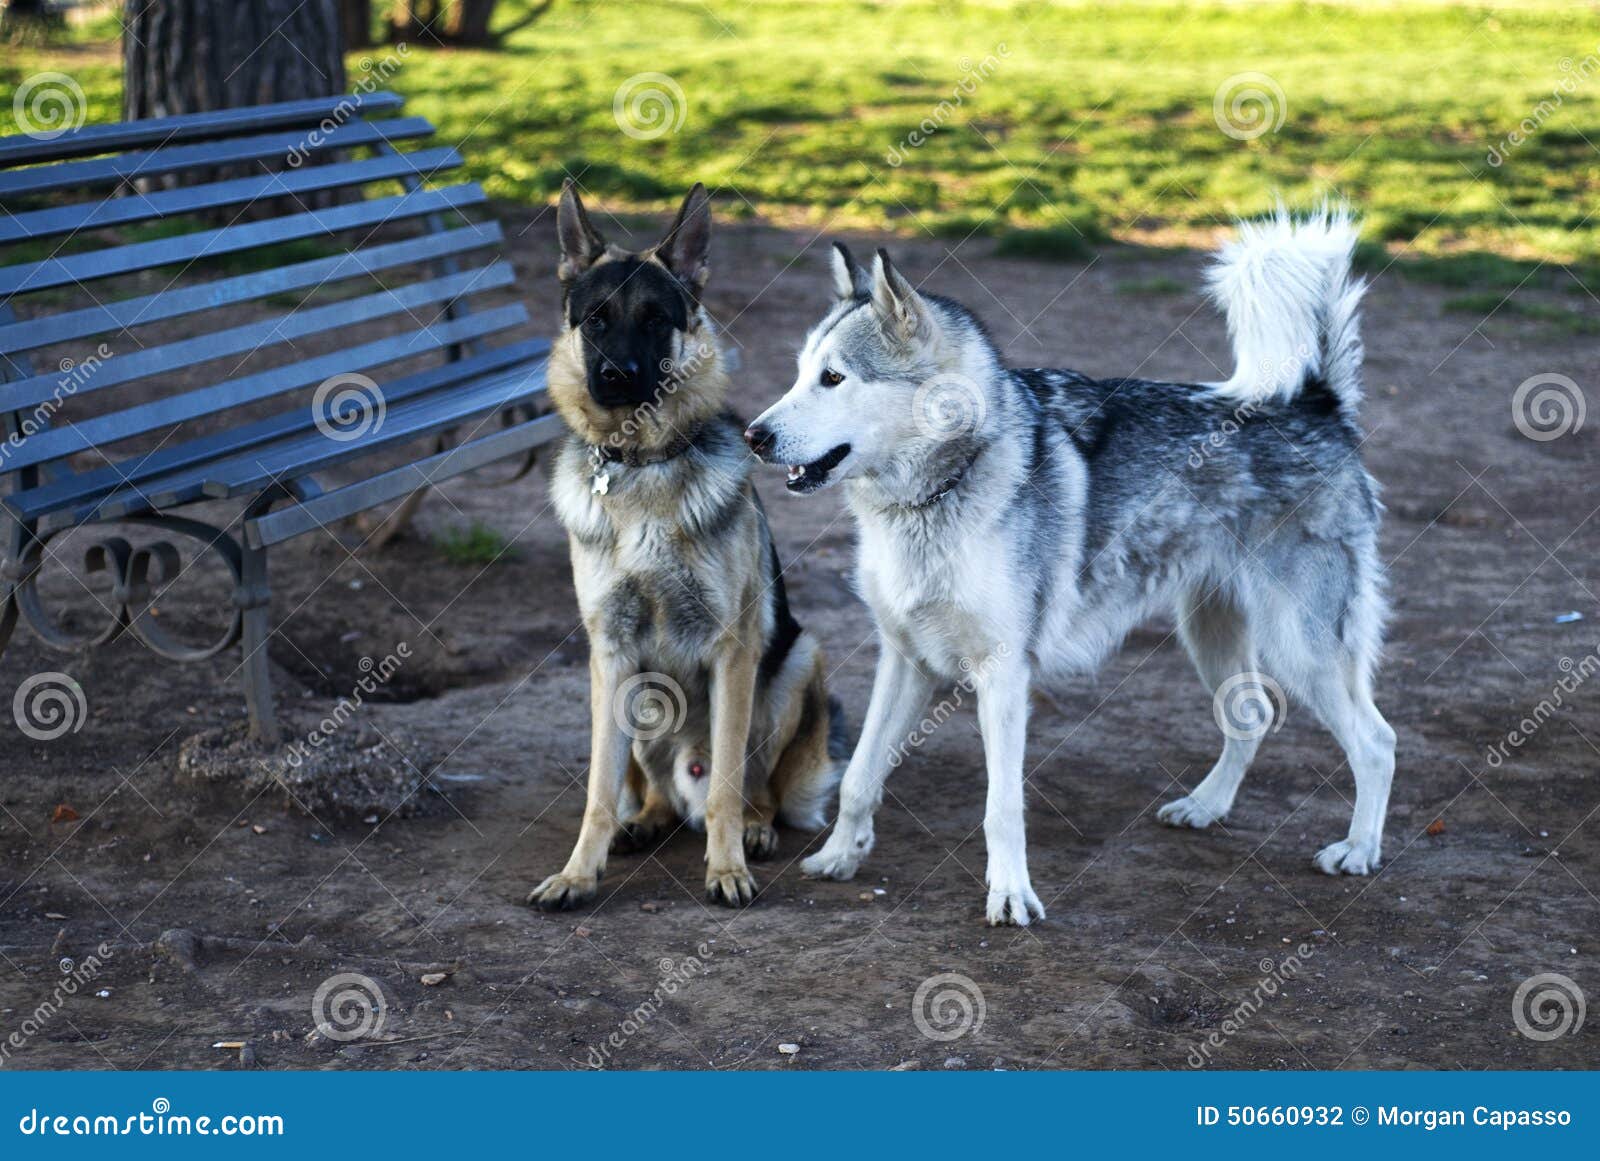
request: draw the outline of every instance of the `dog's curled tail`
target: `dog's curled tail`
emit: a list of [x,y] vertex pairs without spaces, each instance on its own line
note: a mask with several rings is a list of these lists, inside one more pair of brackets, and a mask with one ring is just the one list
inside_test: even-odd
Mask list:
[[1286,402],[1316,381],[1332,393],[1345,413],[1353,416],[1360,400],[1362,349],[1359,327],[1359,308],[1367,283],[1352,278],[1351,264],[1358,233],[1357,224],[1344,204],[1324,205],[1306,216],[1296,217],[1281,205],[1271,217],[1239,224],[1238,239],[1223,247],[1207,276],[1209,292],[1225,314],[1234,349],[1235,367],[1232,378],[1214,387],[1218,394],[1247,403]]
[[829,819],[829,807],[842,775],[844,762],[850,757],[850,745],[844,707],[837,697],[829,695],[827,701],[826,761],[820,764],[798,783],[786,789],[780,809],[780,816],[785,823],[797,829],[814,832],[826,825]]

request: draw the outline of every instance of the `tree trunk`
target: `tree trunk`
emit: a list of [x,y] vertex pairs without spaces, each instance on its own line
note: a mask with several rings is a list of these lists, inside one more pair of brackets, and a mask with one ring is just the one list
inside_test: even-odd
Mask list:
[[124,53],[124,118],[132,120],[345,93],[346,87],[338,0],[254,0],[249,4],[231,0],[128,0],[125,18]]
[[344,47],[348,51],[369,46],[372,42],[372,25],[373,11],[372,0],[340,0],[340,8]]
[[455,0],[446,28],[446,35],[449,40],[466,45],[483,45],[491,43],[490,24],[497,0]]

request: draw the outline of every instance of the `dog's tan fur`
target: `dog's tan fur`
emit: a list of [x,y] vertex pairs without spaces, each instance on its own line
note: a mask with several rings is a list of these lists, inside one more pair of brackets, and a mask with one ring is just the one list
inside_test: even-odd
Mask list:
[[[554,457],[551,492],[569,534],[575,586],[590,644],[592,742],[587,803],[578,840],[564,869],[535,888],[529,901],[548,908],[574,906],[595,896],[610,852],[644,847],[686,822],[699,821],[682,772],[689,757],[705,764],[706,891],[711,898],[734,906],[752,901],[757,889],[745,861],[776,850],[778,815],[820,827],[822,807],[836,780],[822,652],[803,630],[773,655],[782,661],[768,674],[762,667],[786,620],[771,538],[748,475],[750,462],[739,440],[740,425],[724,412],[729,379],[709,320],[697,305],[703,267],[694,286],[696,307],[688,329],[673,334],[673,377],[651,404],[632,409],[600,406],[590,393],[582,332],[565,316],[546,371],[551,399],[573,433]],[[660,738],[630,738],[618,700],[647,671],[682,689],[687,704],[674,730]],[[604,263],[634,258],[668,268],[658,247],[636,254],[601,245],[570,187],[563,197],[563,280],[569,282]],[[607,466],[607,491],[596,492],[591,447],[651,456],[694,436],[689,448],[662,462]],[[704,189],[695,187],[668,236],[670,240],[691,213],[706,213]],[[624,795],[641,805],[625,819]]]

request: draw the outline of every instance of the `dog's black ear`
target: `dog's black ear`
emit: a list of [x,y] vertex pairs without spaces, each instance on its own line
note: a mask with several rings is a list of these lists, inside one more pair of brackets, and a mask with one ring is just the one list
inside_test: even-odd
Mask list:
[[922,341],[931,338],[934,332],[933,318],[925,300],[894,268],[886,250],[879,248],[874,265],[871,289],[872,307],[881,327],[887,335],[903,343]]
[[869,296],[871,291],[871,275],[857,264],[848,248],[840,241],[832,244],[831,267],[834,290],[837,297],[842,300]]
[[696,183],[689,192],[667,234],[655,251],[658,259],[697,295],[707,280],[711,221],[708,193],[702,183]]
[[557,226],[562,255],[558,270],[561,282],[570,282],[585,273],[605,252],[606,243],[592,225],[577,191],[576,184],[569,178],[564,183],[558,210]]

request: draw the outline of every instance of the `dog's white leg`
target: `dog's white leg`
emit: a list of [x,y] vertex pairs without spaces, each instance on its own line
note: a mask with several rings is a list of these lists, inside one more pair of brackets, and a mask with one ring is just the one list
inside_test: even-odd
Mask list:
[[1315,865],[1327,874],[1366,874],[1380,866],[1383,830],[1395,765],[1395,734],[1364,689],[1352,689],[1345,666],[1335,666],[1309,692],[1308,702],[1345,751],[1356,783],[1356,799],[1347,838],[1323,848],[1315,857]]
[[[1234,604],[1218,596],[1195,593],[1185,599],[1179,609],[1178,630],[1205,687],[1214,694],[1227,679],[1257,671],[1258,666],[1245,617]],[[1157,820],[1171,826],[1204,828],[1228,815],[1240,786],[1266,732],[1271,728],[1270,719],[1263,718],[1260,730],[1224,731],[1223,751],[1211,770],[1189,795],[1166,804],[1157,812]],[[1253,708],[1269,710],[1264,701]]]
[[880,802],[894,752],[902,754],[933,689],[933,681],[880,632],[880,650],[874,684],[858,744],[841,782],[839,814],[833,830],[822,849],[802,862],[802,870],[807,875],[849,880],[874,843],[873,816]]
[[1026,858],[1024,768],[1030,677],[1026,659],[1016,656],[1001,659],[990,657],[977,680],[978,716],[985,751],[988,785],[984,826],[987,849],[987,920],[992,925],[1011,923],[1025,926],[1034,918],[1044,918],[1045,911],[1031,885]]

